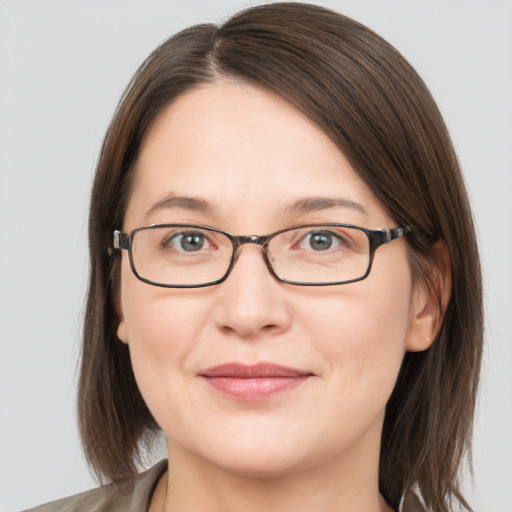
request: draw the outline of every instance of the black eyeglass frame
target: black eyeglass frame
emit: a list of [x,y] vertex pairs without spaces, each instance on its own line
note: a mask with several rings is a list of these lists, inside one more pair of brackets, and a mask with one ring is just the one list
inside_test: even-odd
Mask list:
[[[368,277],[371,270],[375,252],[379,247],[410,234],[410,228],[406,226],[402,227],[381,229],[374,230],[355,225],[335,223],[325,223],[321,224],[311,224],[289,227],[267,235],[232,235],[222,230],[206,226],[187,224],[155,224],[134,229],[128,234],[116,229],[113,234],[113,250],[127,250],[131,269],[135,276],[141,281],[151,285],[167,288],[198,288],[212,286],[222,283],[227,279],[237,260],[242,245],[249,244],[259,245],[263,251],[264,260],[269,271],[278,281],[296,286],[329,286],[347,284],[363,280]],[[286,280],[278,275],[273,268],[268,256],[268,244],[271,239],[280,234],[297,229],[310,228],[316,227],[342,227],[356,229],[365,233],[369,241],[369,260],[366,272],[360,277],[354,279],[335,282],[312,283]],[[230,263],[224,275],[217,280],[199,284],[169,284],[152,281],[140,275],[137,271],[134,264],[132,247],[134,238],[137,232],[144,230],[163,228],[181,228],[179,227],[205,230],[219,233],[227,237],[233,245],[233,251]]]

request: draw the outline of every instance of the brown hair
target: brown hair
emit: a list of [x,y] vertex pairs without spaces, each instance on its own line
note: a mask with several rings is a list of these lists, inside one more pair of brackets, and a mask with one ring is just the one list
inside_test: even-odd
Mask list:
[[113,230],[121,227],[135,163],[144,134],[159,113],[180,94],[202,83],[213,82],[222,77],[233,77],[272,90],[313,120],[338,146],[398,225],[412,226],[407,240],[413,276],[432,289],[436,289],[434,243],[443,240],[451,258],[452,297],[445,309],[443,323],[431,348],[423,352],[406,354],[393,394],[388,402],[381,445],[380,490],[390,505],[396,508],[402,492],[417,484],[426,504],[433,512],[449,512],[454,497],[467,507],[457,482],[458,469],[469,450],[482,347],[482,298],[480,268],[472,218],[458,163],[443,120],[426,86],[402,56],[384,40],[359,23],[324,8],[301,3],[278,3],[259,6],[240,12],[219,27],[209,24],[190,27],[164,42],[142,64],[126,90],[104,139],[93,187],[89,223],[90,259],[91,271],[86,314],[78,402],[80,428],[86,457],[97,475],[116,482],[134,474],[144,448],[158,429],[139,392],[131,367],[129,349],[116,338],[117,318],[113,299],[117,282],[118,260],[110,251]]

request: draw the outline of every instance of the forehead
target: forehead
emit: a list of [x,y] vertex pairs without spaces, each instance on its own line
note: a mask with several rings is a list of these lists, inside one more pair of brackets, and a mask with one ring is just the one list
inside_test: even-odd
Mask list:
[[154,205],[170,195],[193,197],[207,202],[211,210],[236,212],[237,217],[254,218],[264,211],[275,216],[293,203],[308,197],[340,198],[350,202],[362,204],[370,216],[383,215],[382,210],[364,182],[357,175],[344,155],[325,133],[299,111],[272,92],[244,83],[230,81],[204,85],[180,96],[159,115],[144,138],[137,163],[131,196],[126,216],[140,218]]

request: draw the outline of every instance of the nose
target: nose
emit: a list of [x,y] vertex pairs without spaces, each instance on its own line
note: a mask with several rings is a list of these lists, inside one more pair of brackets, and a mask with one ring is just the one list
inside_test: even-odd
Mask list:
[[264,260],[261,248],[255,245],[249,244],[241,248],[235,264],[227,280],[217,286],[218,298],[214,312],[214,320],[218,327],[224,331],[235,334],[245,339],[255,339],[263,334],[274,335],[284,332],[289,328],[291,318],[289,305],[286,299],[286,285],[278,281],[270,272]]

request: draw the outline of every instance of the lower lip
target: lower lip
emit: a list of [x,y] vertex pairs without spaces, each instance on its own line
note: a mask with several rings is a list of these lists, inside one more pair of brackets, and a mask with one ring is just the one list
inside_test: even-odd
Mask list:
[[309,376],[298,376],[296,377],[272,377],[250,378],[212,377],[205,377],[208,384],[221,393],[231,398],[243,401],[260,401],[268,399],[276,395],[296,388],[306,380]]

